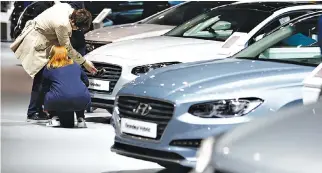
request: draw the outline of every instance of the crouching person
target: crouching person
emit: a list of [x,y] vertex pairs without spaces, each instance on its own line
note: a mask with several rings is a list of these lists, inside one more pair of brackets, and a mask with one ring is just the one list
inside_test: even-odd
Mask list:
[[51,119],[47,125],[48,126],[60,126],[70,128],[74,127],[74,112],[76,112],[77,120],[77,127],[86,128],[84,113],[85,110],[91,101],[90,95],[87,87],[89,83],[88,79],[85,73],[78,64],[74,63],[73,60],[68,57],[67,50],[65,47],[57,46],[53,46],[50,53],[49,61],[43,72],[42,95],[41,97],[44,99],[44,110],[50,115]]

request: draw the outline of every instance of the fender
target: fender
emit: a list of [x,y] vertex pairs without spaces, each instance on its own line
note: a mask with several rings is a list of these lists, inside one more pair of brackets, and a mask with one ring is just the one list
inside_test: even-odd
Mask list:
[[305,105],[303,103],[303,99],[297,99],[299,100],[295,100],[288,103],[282,106],[278,111],[280,111],[291,108],[298,106],[300,106]]

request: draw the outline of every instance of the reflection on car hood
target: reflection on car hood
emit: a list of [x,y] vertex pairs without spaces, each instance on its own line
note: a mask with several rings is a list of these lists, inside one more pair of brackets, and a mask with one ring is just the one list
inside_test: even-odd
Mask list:
[[116,25],[102,28],[91,31],[85,34],[85,40],[96,41],[103,41],[110,42],[124,37],[137,35],[140,34],[152,32],[165,30],[166,31],[171,29],[175,27],[173,26],[160,25],[150,24],[140,24],[134,23],[132,24]]
[[[211,61],[174,65],[152,71],[138,78],[122,89],[120,93],[127,93],[159,98],[170,100],[174,101],[178,99],[184,99],[195,97],[208,96],[211,100],[210,94],[214,95],[221,94],[228,94],[240,93],[249,90],[257,90],[270,89],[280,87],[284,87],[292,85],[300,85],[306,75],[314,69],[313,67],[309,67],[291,64],[262,61],[235,59],[228,58],[223,60]],[[149,93],[145,92],[147,89],[151,91]]]
[[281,112],[238,127],[225,135],[218,141],[216,141],[215,152],[213,163],[218,167],[228,172],[240,173],[259,172],[298,173],[302,172],[309,173],[314,173],[321,172],[322,168],[322,128],[321,124],[322,120],[322,107],[321,102],[317,104]]
[[222,44],[222,42],[212,41],[199,39],[185,38],[165,36],[160,36],[156,37],[153,37],[134,40],[130,40],[118,42],[113,43],[105,45],[94,50],[88,55],[102,55],[109,56],[118,57],[129,60],[141,60],[145,62],[149,62],[153,60],[157,62],[177,61],[184,62],[194,61],[206,59],[212,59],[217,51],[221,50],[219,48]]

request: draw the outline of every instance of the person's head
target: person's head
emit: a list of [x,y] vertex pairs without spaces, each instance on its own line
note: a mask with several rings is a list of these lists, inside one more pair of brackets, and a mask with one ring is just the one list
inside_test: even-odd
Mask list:
[[77,30],[88,31],[92,22],[92,16],[90,12],[85,9],[77,9],[79,10],[74,10],[70,17],[70,19],[72,26],[73,30]]
[[61,46],[54,46],[51,48],[50,55],[50,60],[47,65],[47,69],[54,68],[52,69],[62,67],[68,65],[73,64],[73,60],[68,57],[67,49],[65,47]]

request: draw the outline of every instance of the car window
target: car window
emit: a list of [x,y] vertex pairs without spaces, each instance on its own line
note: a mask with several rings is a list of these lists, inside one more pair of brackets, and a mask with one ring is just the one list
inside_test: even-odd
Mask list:
[[[279,61],[301,63],[307,64],[316,65],[321,63],[321,56],[320,49],[317,44],[317,36],[318,32],[317,28],[318,18],[320,16],[314,16],[298,22],[293,26],[291,24],[285,27],[283,27],[279,30],[267,36],[261,40],[237,54],[236,53],[235,57],[246,57],[248,53],[250,58],[255,58],[259,60]],[[284,33],[280,31],[285,31],[284,34],[279,35],[279,33]],[[251,53],[256,51],[256,55]],[[265,45],[269,45],[269,46],[265,48]],[[257,52],[256,50],[261,50]],[[270,45],[268,44],[273,43]]]
[[270,22],[268,23],[254,35],[252,39],[250,40],[249,45],[257,41],[263,37],[266,34],[286,23],[298,17],[308,13],[313,11],[309,9],[309,10],[292,11],[285,14],[279,16],[274,19]]
[[227,8],[218,8],[220,9],[215,9],[208,13],[200,15],[192,20],[185,23],[177,27],[166,34],[165,35],[169,36],[184,37],[204,39],[220,41],[224,41],[228,38],[235,32],[240,32],[247,33],[249,32],[262,21],[268,17],[272,13],[262,11],[249,9]]
[[212,8],[217,6],[227,4],[232,2],[227,1],[225,2],[189,2],[187,3],[171,9],[154,17],[149,20],[143,22],[141,23],[151,24],[166,25],[173,26],[177,26],[193,18],[198,15],[210,10]]

